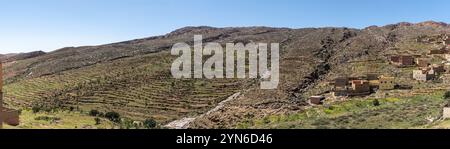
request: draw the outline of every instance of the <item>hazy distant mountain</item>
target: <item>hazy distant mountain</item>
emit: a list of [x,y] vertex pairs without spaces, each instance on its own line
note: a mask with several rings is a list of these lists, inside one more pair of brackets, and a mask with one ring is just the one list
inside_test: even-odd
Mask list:
[[45,54],[45,52],[41,51],[33,51],[35,52],[23,53],[16,53],[4,54],[0,54],[0,61],[5,62],[9,62],[13,61],[22,60],[35,57],[40,56]]

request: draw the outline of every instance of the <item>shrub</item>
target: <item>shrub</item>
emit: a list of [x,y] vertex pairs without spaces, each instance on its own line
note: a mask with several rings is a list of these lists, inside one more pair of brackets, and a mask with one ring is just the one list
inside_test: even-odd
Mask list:
[[34,113],[38,113],[41,109],[41,107],[39,106],[33,106],[32,109],[33,114]]
[[94,109],[90,111],[89,114],[91,116],[97,116],[101,113],[97,110],[94,110]]
[[134,124],[132,120],[125,118],[124,118],[121,123],[120,128],[123,129],[128,129],[137,128]]
[[445,100],[446,99],[450,99],[450,91],[447,91],[444,95]]
[[93,119],[95,120],[95,125],[97,125],[101,124],[100,121],[101,123],[101,119],[97,117]]
[[380,103],[378,99],[374,99],[376,100],[373,100],[373,106],[380,106]]
[[109,112],[105,114],[105,117],[109,119],[109,120],[113,122],[118,123],[120,122],[120,114],[116,112]]
[[146,119],[144,122],[144,127],[148,129],[151,129],[156,127],[157,126],[157,122],[153,119]]
[[98,112],[100,113],[96,116],[101,117],[105,117],[105,113],[102,112]]
[[50,121],[52,122],[57,121],[62,119],[58,117],[41,116],[38,116],[40,117],[36,117],[35,120],[40,121],[40,120],[45,121]]

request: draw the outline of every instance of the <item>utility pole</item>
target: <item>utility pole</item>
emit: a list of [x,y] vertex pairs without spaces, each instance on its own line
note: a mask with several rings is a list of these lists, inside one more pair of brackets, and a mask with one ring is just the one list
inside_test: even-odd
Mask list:
[[3,71],[2,64],[0,61],[0,129],[4,128],[3,127],[3,123],[5,123],[9,125],[15,126],[19,125],[19,112],[16,110],[10,109],[3,107]]

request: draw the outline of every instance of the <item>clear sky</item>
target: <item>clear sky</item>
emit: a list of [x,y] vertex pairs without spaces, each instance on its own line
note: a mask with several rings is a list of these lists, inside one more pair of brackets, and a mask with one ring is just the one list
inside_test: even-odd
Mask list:
[[214,27],[261,26],[300,28],[305,27],[329,27],[327,26],[361,28],[372,25],[385,25],[404,21],[409,22],[420,22],[430,20],[440,21],[450,23],[450,2],[445,0],[323,0],[0,0],[0,53],[13,53],[39,50],[50,51],[69,46],[96,45],[109,43],[164,34],[181,27],[205,25]]

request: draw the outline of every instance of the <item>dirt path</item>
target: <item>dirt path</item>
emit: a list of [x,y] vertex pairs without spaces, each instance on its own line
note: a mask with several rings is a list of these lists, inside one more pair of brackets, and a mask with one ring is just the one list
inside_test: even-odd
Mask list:
[[203,117],[219,110],[225,106],[225,104],[233,100],[237,99],[240,95],[242,93],[238,92],[230,96],[225,100],[224,100],[217,105],[217,106],[205,113],[195,117],[188,117],[177,120],[171,122],[164,126],[170,129],[187,129],[192,122],[199,118]]

